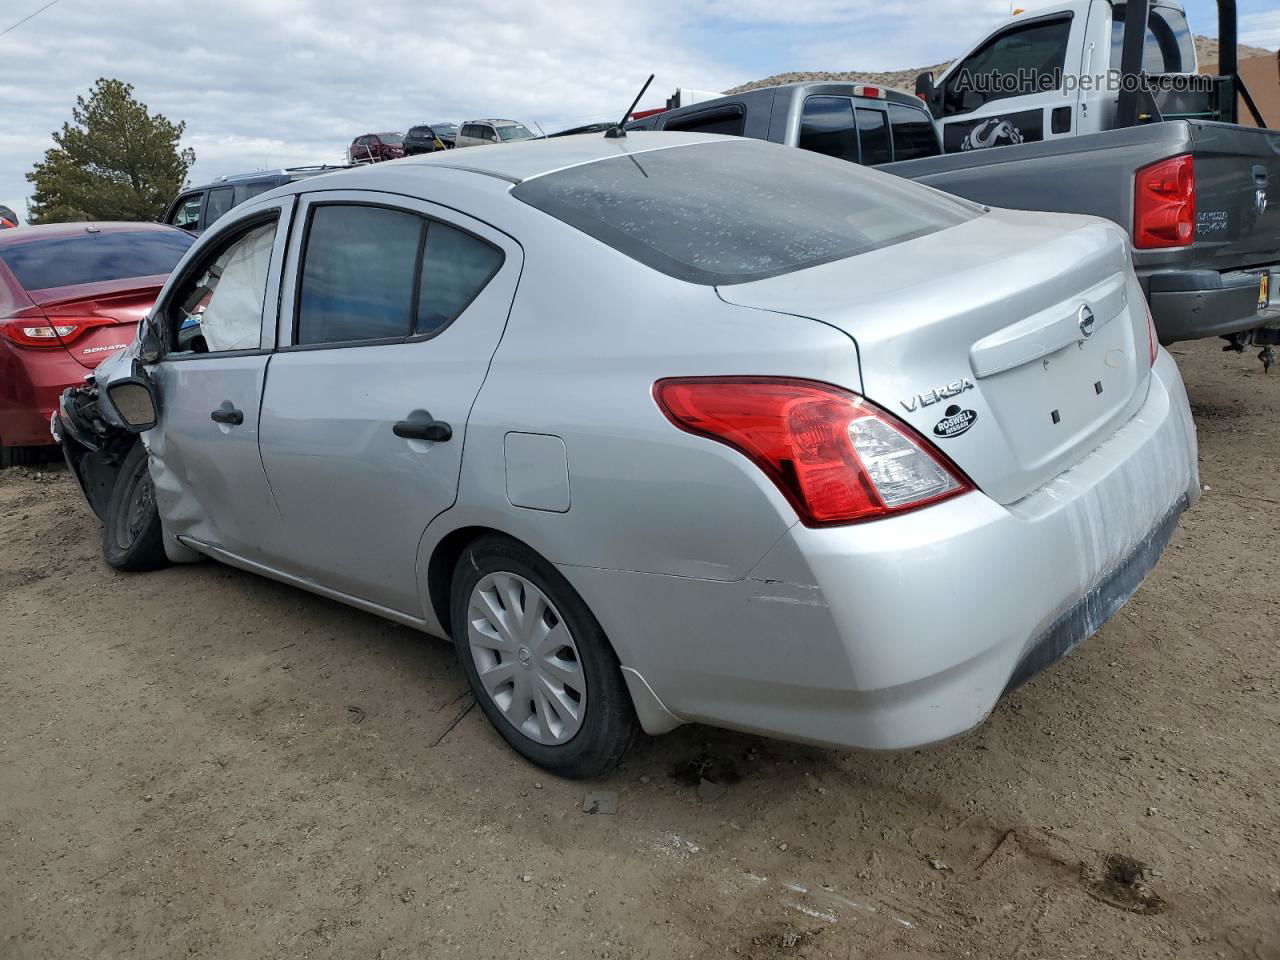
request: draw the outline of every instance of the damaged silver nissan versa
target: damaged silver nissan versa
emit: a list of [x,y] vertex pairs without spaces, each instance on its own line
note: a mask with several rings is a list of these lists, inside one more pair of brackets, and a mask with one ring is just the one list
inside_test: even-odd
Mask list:
[[173,274],[131,348],[100,367],[91,384],[65,393],[52,426],[104,530],[106,560],[127,571],[212,557],[454,640],[476,699],[501,735],[525,757],[563,775],[595,775],[616,762],[639,728],[657,734],[691,721],[846,748],[901,749],[942,741],[978,725],[1002,696],[1094,633],[1136,591],[1199,491],[1195,433],[1177,366],[1157,345],[1123,231],[1092,218],[992,210],[831,158],[750,140],[666,133],[575,137],[412,158],[288,185],[233,210],[199,240]]

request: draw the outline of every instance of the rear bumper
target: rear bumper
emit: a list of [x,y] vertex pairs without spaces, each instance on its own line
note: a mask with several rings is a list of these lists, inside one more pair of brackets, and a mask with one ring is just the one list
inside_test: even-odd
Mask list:
[[642,676],[666,710],[676,717],[805,742],[866,749],[905,749],[949,739],[981,723],[1002,695],[1094,633],[1133,593],[1159,557],[1181,513],[1199,494],[1195,436],[1185,392],[1173,358],[1161,351],[1146,404],[1133,419],[1075,466],[1020,502],[1004,507],[979,492],[887,521],[836,529],[794,527],[743,582],[725,583],[569,567],[562,568],[600,618],[624,664]]
[[0,443],[9,446],[45,446],[53,443],[49,430],[50,417],[64,388],[82,383],[87,371],[63,350],[23,350],[0,343]]
[[[1225,335],[1250,330],[1280,321],[1280,297],[1275,290],[1275,284],[1280,281],[1280,265],[1251,271],[1220,273],[1210,270],[1173,271],[1153,273],[1143,278],[1160,340],[1163,344]],[[1267,306],[1260,306],[1262,275],[1270,272],[1271,297]]]

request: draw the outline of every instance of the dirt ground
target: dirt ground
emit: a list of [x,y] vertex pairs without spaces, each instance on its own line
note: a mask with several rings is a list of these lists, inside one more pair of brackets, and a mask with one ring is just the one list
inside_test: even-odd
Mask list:
[[1280,530],[1280,374],[1206,343],[1177,348],[1199,422],[1205,495],[1140,593],[1095,639],[1003,703],[980,730],[941,748],[901,755],[842,754],[695,727],[640,744],[614,776],[597,784],[562,783],[517,760],[473,708],[449,645],[313,596],[212,563],[138,576],[114,574],[100,560],[97,527],[64,471],[0,473],[0,958],[100,958],[739,957],[1280,958]]

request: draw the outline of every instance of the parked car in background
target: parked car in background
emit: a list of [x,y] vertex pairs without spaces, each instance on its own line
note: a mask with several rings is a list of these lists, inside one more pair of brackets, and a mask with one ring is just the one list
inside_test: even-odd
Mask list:
[[397,132],[383,132],[362,135],[354,139],[348,150],[348,156],[351,163],[357,165],[381,162],[400,158],[405,155],[403,136]]
[[17,214],[10,208],[0,204],[0,229],[12,228],[17,226],[19,222]]
[[200,233],[235,206],[284,184],[346,168],[340,165],[312,165],[224,176],[213,182],[184,191],[167,208],[162,221],[196,234]]
[[467,122],[463,124],[456,139],[456,147],[466,147],[537,139],[539,137],[522,124],[512,120],[488,119]]
[[409,156],[433,152],[439,149],[450,149],[454,147],[458,129],[457,124],[447,123],[438,123],[434,124],[424,124],[411,127],[405,135],[403,144],[405,155]]
[[1158,347],[1122,230],[1100,219],[991,209],[826,156],[742,138],[640,133],[539,141],[462,159],[445,152],[294,185],[235,211],[201,239],[169,281],[135,347],[63,397],[55,427],[90,503],[104,520],[104,554],[115,567],[139,570],[207,555],[454,640],[476,700],[500,734],[526,758],[563,775],[596,775],[619,760],[638,725],[655,734],[691,721],[848,748],[905,749],[948,739],[982,722],[1000,698],[1090,635],[1127,600],[1158,560],[1183,510],[1199,496],[1195,431],[1176,363]]
[[50,448],[49,418],[63,389],[79,382],[106,357],[130,343],[138,321],[149,311],[166,277],[193,243],[192,235],[168,226],[139,223],[33,225],[0,234],[0,467],[29,462]]

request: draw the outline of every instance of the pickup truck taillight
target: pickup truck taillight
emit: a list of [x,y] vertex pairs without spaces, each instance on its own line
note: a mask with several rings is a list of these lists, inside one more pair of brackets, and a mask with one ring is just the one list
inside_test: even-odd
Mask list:
[[859,396],[828,384],[800,379],[760,377],[709,377],[661,380],[654,386],[654,397],[662,411],[679,429],[725,444],[747,457],[775,483],[807,527],[843,525],[881,518],[924,507],[973,490],[973,485],[938,449],[897,418]]
[[1154,249],[1187,246],[1194,242],[1196,233],[1195,174],[1194,158],[1190,155],[1182,155],[1140,169],[1135,176],[1134,224],[1133,237],[1135,248]]

